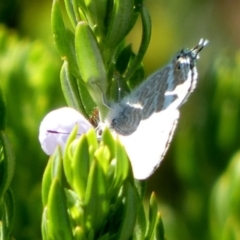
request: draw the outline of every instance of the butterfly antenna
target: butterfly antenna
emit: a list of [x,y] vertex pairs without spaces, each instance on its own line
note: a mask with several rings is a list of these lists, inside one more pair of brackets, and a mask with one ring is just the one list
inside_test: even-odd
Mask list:
[[200,39],[200,40],[197,46],[196,45],[193,49],[192,48],[190,52],[194,53],[195,55],[194,59],[195,58],[196,59],[197,58],[200,51],[207,45],[209,41],[208,40]]

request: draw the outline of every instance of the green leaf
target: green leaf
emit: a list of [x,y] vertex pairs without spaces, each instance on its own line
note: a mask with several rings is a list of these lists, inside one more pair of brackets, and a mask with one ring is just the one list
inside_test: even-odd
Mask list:
[[80,72],[84,82],[86,83],[90,83],[91,84],[95,82],[105,89],[106,83],[106,72],[101,52],[97,41],[91,29],[88,24],[84,22],[80,22],[77,26],[76,31],[76,37],[75,41],[77,57],[77,60]]
[[89,173],[90,163],[90,158],[88,149],[89,149],[88,143],[87,139],[85,135],[82,135],[78,140],[77,145],[76,145],[73,157],[72,167],[73,181],[73,188],[77,193],[81,201],[82,200],[83,200],[85,196],[85,194],[87,183]]
[[210,210],[210,218],[212,239],[235,239],[230,236],[239,235],[240,215],[240,195],[239,191],[240,181],[240,151],[238,151],[231,160],[226,170],[220,177],[216,183],[214,187],[211,195]]
[[156,200],[155,193],[152,193],[150,198],[149,215],[148,227],[147,231],[146,238],[147,239],[149,240],[154,239],[155,233],[158,217],[158,205]]
[[1,200],[0,198],[0,208],[1,212],[0,219],[1,224],[0,235],[1,238],[0,239],[10,239],[11,232],[13,227],[14,221],[15,206],[13,194],[11,190],[9,188],[4,195],[3,199]]
[[65,195],[68,208],[69,217],[71,222],[71,226],[74,228],[79,226],[83,227],[85,226],[84,222],[83,209],[83,202],[81,201],[80,200],[76,192],[70,189],[65,189]]
[[125,79],[127,80],[127,85],[128,85],[130,89],[132,89],[136,88],[139,84],[143,82],[145,74],[144,68],[142,63],[135,71],[131,76],[129,79]]
[[146,230],[147,226],[145,212],[144,213],[144,208],[143,204],[140,204],[138,211],[136,223],[134,229],[134,239],[137,240],[144,240],[145,238]]
[[52,181],[51,170],[52,168],[53,154],[48,161],[48,163],[46,167],[43,175],[42,186],[42,201],[44,208],[47,205],[48,195]]
[[138,192],[140,199],[142,199],[143,201],[145,194],[146,190],[147,182],[146,180],[134,180],[134,184]]
[[75,42],[77,58],[78,65],[82,78],[85,83],[92,98],[99,108],[107,108],[103,105],[102,98],[103,91],[106,89],[107,77],[104,63],[100,49],[97,41],[91,29],[88,24],[84,22],[81,22],[77,24]]
[[65,5],[67,14],[74,29],[77,24],[77,19],[75,15],[74,6],[74,2],[76,1],[72,0],[64,0]]
[[101,167],[103,170],[105,175],[109,174],[110,157],[110,152],[108,147],[106,146],[100,146],[96,151],[94,155],[94,156],[98,161],[100,165],[101,163]]
[[93,228],[96,232],[104,222],[109,209],[107,194],[107,188],[106,177],[104,173],[100,163],[96,160],[95,159],[92,163],[90,170],[88,181],[85,198],[85,213],[84,211],[85,218],[85,222],[86,226],[89,230]]
[[100,49],[97,41],[91,29],[88,24],[84,22],[80,22],[77,26],[76,31],[76,36],[75,40],[77,59],[79,69],[83,80],[86,84],[86,86],[90,95],[93,100],[97,105],[100,111],[99,111],[104,117],[108,110],[104,104],[102,98],[104,92],[106,88],[107,81],[107,77],[105,67]]
[[110,17],[110,21],[108,29],[107,38],[106,36],[105,44],[106,48],[112,49],[116,48],[119,43],[123,40],[132,28],[137,18],[138,14],[135,13],[135,7],[134,0],[115,0],[112,13]]
[[61,151],[59,147],[57,147],[54,153],[50,158],[48,162],[47,166],[44,172],[42,183],[42,198],[43,206],[46,206],[48,200],[48,196],[52,181],[55,177],[58,177],[58,179],[61,179],[62,173],[62,158]]
[[68,182],[72,187],[73,178],[72,169],[73,152],[72,145],[71,147],[72,142],[76,139],[77,135],[78,128],[79,127],[75,126],[68,138],[68,139],[65,146],[65,150],[63,156],[63,166],[65,175]]
[[89,149],[89,153],[91,157],[92,160],[94,155],[94,154],[97,149],[99,144],[98,145],[98,141],[97,139],[95,130],[92,128],[86,133],[87,141],[88,139]]
[[134,177],[130,171],[130,165],[129,160],[124,147],[120,142],[118,139],[116,139],[115,144],[116,156],[115,154],[116,160],[116,170],[114,180],[116,189],[117,187],[118,189],[126,179],[128,177],[131,175],[132,179]]
[[128,239],[132,236],[134,227],[136,222],[138,209],[139,208],[140,200],[138,196],[137,192],[135,188],[131,183],[127,182],[126,182],[124,187],[125,203],[124,209],[122,222],[119,230],[118,235],[116,239],[120,240],[124,240]]
[[53,2],[52,9],[52,17],[51,15],[52,27],[53,35],[55,43],[61,56],[64,60],[68,61],[69,65],[70,72],[77,78],[81,79],[78,68],[77,63],[75,49],[74,38],[74,34],[69,30],[65,27],[62,16],[59,2],[58,0],[54,0]]
[[162,219],[160,214],[159,212],[157,218],[156,233],[156,240],[165,240],[164,235],[164,229]]
[[48,235],[49,237],[48,230],[48,225],[47,212],[47,208],[46,206],[43,210],[42,218],[41,231],[43,240],[48,240]]
[[44,207],[42,217],[41,231],[43,240],[48,240],[49,238],[48,227],[49,222],[47,218],[47,207]]
[[0,130],[4,130],[5,129],[6,119],[6,107],[5,98],[1,89],[0,90]]
[[60,76],[62,90],[67,103],[70,107],[74,108],[82,113],[86,116],[85,109],[82,104],[82,103],[78,90],[77,81],[69,71],[69,65],[67,61],[64,61],[64,62],[61,69]]
[[81,82],[77,80],[78,82],[78,89],[81,100],[81,102],[86,113],[88,119],[89,117],[92,113],[96,107],[96,103],[93,100],[93,99],[89,93],[87,87],[84,85],[79,83],[81,83]]
[[105,26],[105,22],[108,4],[108,0],[97,0],[99,1],[91,0],[85,0],[86,7],[87,11],[87,17],[89,22],[92,29],[95,28],[96,28],[98,34],[103,35],[105,35],[105,30],[106,32]]
[[71,74],[69,69],[69,65],[67,61],[64,61],[60,74],[61,85],[63,92],[65,98],[68,105],[69,106],[74,108],[81,112],[86,118],[90,118],[89,117],[93,111],[93,110],[96,106],[86,87],[83,83],[83,82],[78,80]]
[[49,223],[48,226],[48,230],[50,234],[50,239],[67,240],[71,240],[73,239],[69,220],[67,210],[66,198],[65,197],[64,191],[58,179],[54,177],[50,190],[49,194],[48,205],[47,203],[48,210],[47,214]]
[[15,158],[12,147],[8,138],[4,132],[2,131],[0,131],[0,140],[2,145],[3,151],[3,159],[0,159],[0,174],[1,172],[0,181],[0,199],[2,198],[6,190],[8,189],[11,182],[12,178],[14,174],[15,162]]
[[142,38],[139,50],[134,60],[131,64],[130,68],[125,77],[127,79],[131,78],[132,76],[139,67],[144,56],[146,52],[150,42],[151,36],[151,19],[146,8],[142,5],[141,4],[140,10],[141,8],[140,14],[141,12],[142,28]]
[[104,145],[108,146],[111,156],[110,154],[110,159],[113,159],[115,156],[115,141],[109,129],[107,128],[105,128],[102,134],[102,141]]
[[120,53],[117,59],[116,64],[116,70],[119,71],[120,74],[123,74],[127,68],[128,65],[132,54],[132,51],[131,44],[130,44],[124,48]]

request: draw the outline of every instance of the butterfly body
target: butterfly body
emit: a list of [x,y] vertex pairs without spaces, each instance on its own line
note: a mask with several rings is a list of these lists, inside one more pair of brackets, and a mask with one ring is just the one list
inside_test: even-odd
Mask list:
[[[207,43],[207,41],[200,40],[199,44],[194,48],[190,50],[184,49],[178,53],[166,67],[157,71],[150,76],[127,96],[122,99],[119,103],[114,103],[111,107],[108,115],[106,119],[106,123],[119,138],[125,147],[132,164],[135,178],[140,179],[145,179],[158,167],[167,150],[177,124],[179,116],[179,108],[187,99],[191,92],[195,89],[197,81],[197,76],[196,61],[198,54]],[[138,164],[142,167],[137,167]]]

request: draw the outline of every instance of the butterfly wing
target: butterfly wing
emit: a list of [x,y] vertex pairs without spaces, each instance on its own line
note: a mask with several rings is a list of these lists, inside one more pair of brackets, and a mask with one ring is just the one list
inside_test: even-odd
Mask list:
[[150,118],[141,121],[138,127],[137,131],[128,136],[124,136],[118,135],[119,138],[123,145],[124,145],[132,165],[134,176],[137,179],[145,179],[148,177],[156,170],[164,156],[168,148],[174,132],[176,127],[179,116],[179,111],[176,109],[166,110],[153,114]]

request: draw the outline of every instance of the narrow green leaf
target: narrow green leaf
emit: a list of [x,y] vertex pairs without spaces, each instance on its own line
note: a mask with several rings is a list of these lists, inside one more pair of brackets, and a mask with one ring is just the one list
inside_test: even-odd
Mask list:
[[144,200],[145,193],[146,191],[147,181],[143,180],[134,180],[134,184],[138,192],[140,199]]
[[62,158],[61,151],[59,147],[58,146],[54,153],[50,158],[44,172],[42,183],[42,198],[43,206],[46,206],[48,200],[48,196],[51,185],[54,178],[54,177],[58,177],[58,179],[61,179],[62,173]]
[[88,20],[86,15],[87,9],[85,4],[85,0],[73,0],[73,3],[75,15],[77,19],[78,22],[82,21],[86,21],[87,22]]
[[129,88],[130,90],[131,88],[131,90],[135,88],[140,84],[143,82],[145,75],[144,67],[142,63],[141,63],[135,71],[130,77],[131,78],[126,78],[127,84]]
[[123,146],[119,141],[117,138],[115,142],[116,158],[116,169],[115,176],[114,180],[116,184],[116,187],[117,189],[130,174],[130,167],[129,160],[124,147]]
[[80,22],[77,26],[76,33],[75,46],[76,44],[77,59],[78,65],[84,82],[86,83],[90,83],[94,82],[99,83],[100,86],[105,86],[106,84],[106,72],[101,52],[97,41],[91,29],[88,24],[84,22]]
[[61,183],[62,177],[62,157],[61,148],[58,146],[53,155],[53,159],[52,163],[51,174],[53,180],[56,176],[58,178]]
[[72,165],[73,181],[73,187],[76,192],[81,200],[83,200],[85,196],[85,194],[87,183],[90,165],[90,158],[88,150],[89,148],[87,139],[85,135],[82,135],[78,140],[77,144],[75,148]]
[[77,24],[77,19],[75,15],[74,7],[73,3],[74,5],[74,0],[64,0],[65,5],[67,14],[74,29]]
[[43,206],[46,206],[48,198],[48,195],[52,181],[51,172],[53,158],[53,154],[48,161],[48,163],[46,167],[43,175],[42,186],[42,200]]
[[116,62],[116,70],[119,71],[120,74],[123,74],[127,68],[128,65],[132,54],[132,51],[131,44],[130,44],[124,48],[119,55]]
[[110,159],[113,159],[115,156],[115,141],[109,129],[107,128],[105,128],[102,134],[102,141],[104,145],[108,146],[111,156],[110,154]]
[[74,35],[71,31],[66,28],[62,17],[59,1],[58,0],[54,0],[53,2],[52,9],[52,13],[51,18],[53,35],[55,43],[62,58],[68,61],[69,65],[70,71],[75,77],[80,79],[80,77],[76,59],[75,48],[74,39]]
[[86,87],[83,83],[83,82],[77,79],[71,74],[69,69],[69,65],[67,61],[64,61],[60,74],[61,85],[63,92],[65,98],[68,105],[69,106],[74,108],[81,112],[87,119],[91,114],[93,110],[96,106]]
[[145,239],[148,240],[154,239],[158,217],[158,205],[156,199],[154,191],[151,195],[150,199],[149,212],[149,216],[148,227],[146,237]]
[[86,133],[87,141],[88,139],[89,149],[89,153],[91,157],[92,160],[94,154],[97,149],[99,144],[98,145],[98,141],[97,139],[95,130],[92,128]]
[[108,211],[109,211],[108,201],[107,194],[107,188],[106,177],[101,166],[97,160],[94,160],[91,166],[88,181],[85,198],[85,210],[84,215],[85,213],[85,219],[86,227],[89,229],[94,229],[96,232],[104,222]]
[[48,231],[48,226],[47,211],[47,207],[45,207],[43,211],[42,218],[41,231],[43,240],[49,240],[50,233],[49,235]]
[[74,228],[78,226],[81,226],[82,228],[86,225],[84,224],[83,207],[83,202],[81,201],[80,200],[76,192],[73,191],[69,189],[65,189],[65,195],[68,208],[69,217],[71,221],[71,226]]
[[77,25],[76,32],[75,42],[77,58],[78,65],[82,78],[85,83],[92,98],[97,105],[101,108],[107,108],[103,104],[102,100],[102,96],[103,92],[106,88],[106,83],[107,77],[104,63],[100,49],[97,41],[91,29],[88,24],[84,22],[81,22]]
[[162,220],[161,215],[159,212],[157,218],[156,233],[156,238],[154,239],[159,240],[165,240],[164,235],[164,229]]
[[105,175],[108,175],[109,173],[110,157],[110,152],[107,146],[100,146],[96,151],[94,155],[95,157],[98,161],[101,166],[101,167],[103,170]]
[[96,103],[94,102],[92,97],[88,91],[87,87],[86,86],[86,85],[81,84],[81,81],[77,80],[78,82],[78,91],[80,96],[81,102],[86,113],[88,119],[89,117],[92,113],[96,107]]
[[136,56],[134,59],[133,63],[131,63],[130,68],[125,77],[127,79],[131,78],[132,76],[139,67],[144,56],[146,52],[150,42],[151,36],[151,19],[146,8],[142,5],[141,4],[140,10],[141,9],[140,14],[141,12],[142,28],[142,38],[141,42],[140,47]]
[[82,104],[79,94],[78,90],[77,81],[69,71],[69,65],[67,61],[64,61],[64,62],[61,69],[60,76],[61,85],[64,96],[68,105],[69,106],[81,112],[86,116],[86,114],[84,114],[85,110]]
[[96,1],[92,0],[85,0],[86,8],[88,11],[87,13],[88,19],[92,29],[95,28],[97,28],[97,33],[99,33],[102,35],[104,35],[106,30],[105,27],[105,22],[107,10],[108,2],[108,0],[100,0]]
[[144,213],[144,208],[143,204],[140,204],[138,212],[137,217],[136,223],[134,229],[134,239],[137,240],[144,240],[145,238],[146,230],[147,226],[145,212]]
[[79,127],[75,126],[68,138],[68,139],[65,146],[65,150],[63,156],[63,166],[65,175],[68,182],[72,187],[72,182],[73,178],[72,173],[72,168],[73,152],[71,147],[71,143],[76,139],[77,135],[78,128]]
[[15,206],[13,194],[11,190],[9,188],[4,195],[2,203],[2,211],[3,215],[0,219],[2,222],[2,233],[4,236],[3,240],[4,239],[10,239],[10,237],[14,222],[15,208]]
[[0,164],[2,176],[0,176],[0,199],[1,199],[7,189],[8,189],[11,182],[12,178],[14,174],[15,162],[15,158],[12,147],[8,138],[4,132],[2,131],[0,131],[0,139],[3,149],[3,158],[1,162],[0,160],[1,166]]
[[5,98],[1,89],[0,90],[0,130],[4,130],[5,129],[6,119],[6,107]]
[[140,200],[138,196],[137,192],[135,188],[131,183],[127,182],[126,182],[124,187],[125,203],[123,215],[123,219],[119,230],[118,235],[116,239],[120,240],[124,240],[128,239],[132,236],[134,227],[136,222],[138,209],[139,208]]
[[115,0],[112,13],[110,17],[110,23],[108,29],[107,38],[106,36],[105,44],[106,48],[112,49],[116,48],[119,43],[124,39],[129,32],[133,26],[137,18],[138,14],[134,12],[136,11],[134,9],[135,3],[134,5],[134,0]]
[[49,237],[53,239],[64,240],[71,240],[73,239],[69,220],[67,210],[66,198],[65,197],[64,191],[57,178],[55,178],[52,183],[49,194],[48,205],[47,203],[48,209],[48,214],[47,212],[49,223],[49,229],[48,229],[51,234]]

